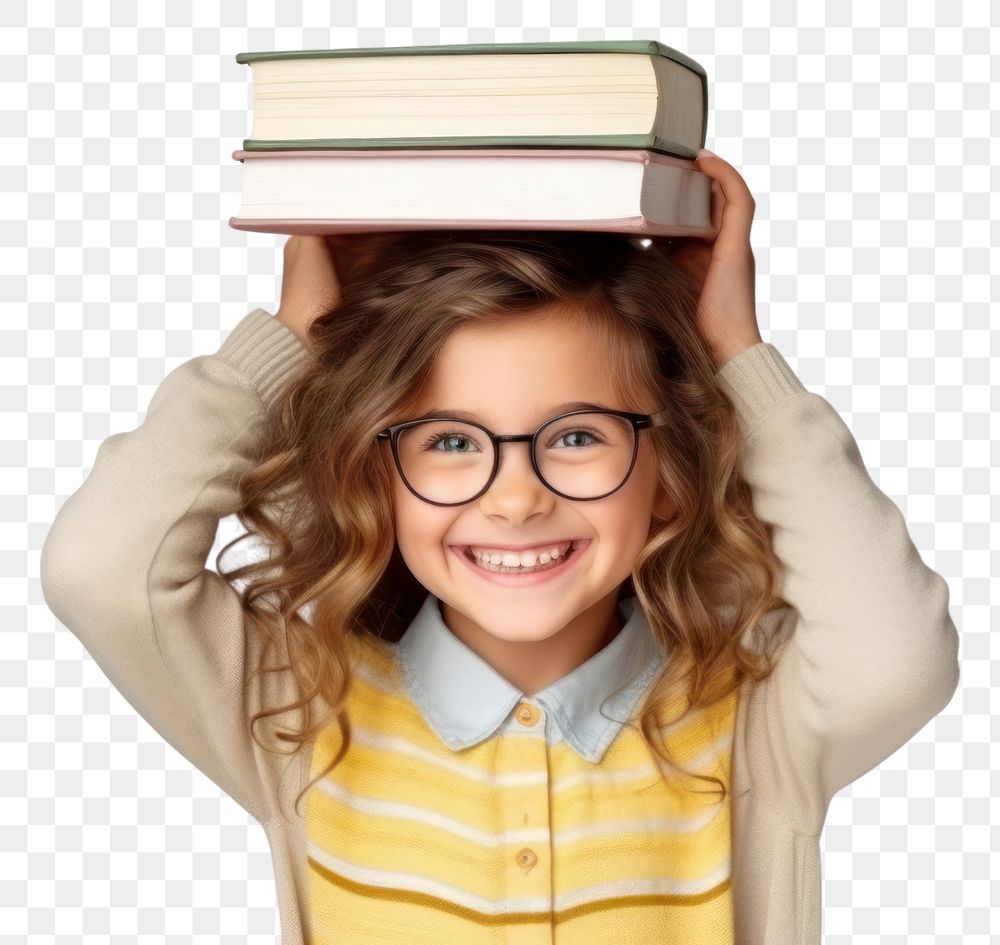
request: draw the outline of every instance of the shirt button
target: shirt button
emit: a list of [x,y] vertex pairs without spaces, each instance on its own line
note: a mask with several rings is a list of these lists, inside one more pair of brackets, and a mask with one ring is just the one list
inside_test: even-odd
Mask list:
[[517,862],[523,867],[530,870],[537,862],[537,855],[531,848],[522,848],[516,855]]
[[516,717],[521,724],[527,727],[535,725],[539,718],[539,710],[533,705],[527,702],[522,702],[518,707],[516,713]]

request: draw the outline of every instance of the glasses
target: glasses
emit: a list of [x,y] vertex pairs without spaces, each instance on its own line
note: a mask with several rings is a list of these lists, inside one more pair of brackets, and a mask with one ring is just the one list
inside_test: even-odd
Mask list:
[[407,488],[421,500],[437,506],[463,505],[478,498],[489,489],[499,468],[499,445],[506,442],[530,442],[532,468],[547,489],[564,498],[580,501],[596,500],[612,494],[623,486],[635,465],[639,431],[666,423],[666,411],[648,414],[609,410],[576,410],[547,420],[532,434],[498,435],[478,423],[446,417],[425,418],[393,425],[377,434],[377,438],[390,440],[395,464]]

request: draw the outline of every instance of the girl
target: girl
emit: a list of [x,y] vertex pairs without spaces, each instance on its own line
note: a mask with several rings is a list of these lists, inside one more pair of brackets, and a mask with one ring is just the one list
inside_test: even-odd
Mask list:
[[[899,509],[871,481],[850,431],[828,401],[807,389],[757,327],[750,232],[755,202],[738,172],[706,151],[698,166],[714,179],[716,239],[642,242],[609,233],[438,232],[288,240],[279,315],[253,309],[213,355],[193,358],[163,379],[139,428],[106,438],[85,484],[64,504],[42,548],[44,597],[142,716],[265,826],[273,852],[285,943],[691,943],[818,943],[820,939],[820,834],[832,795],[897,750],[948,703],[958,683],[957,642],[945,580],[922,563]],[[235,512],[269,554],[230,572],[203,568],[221,517]]]

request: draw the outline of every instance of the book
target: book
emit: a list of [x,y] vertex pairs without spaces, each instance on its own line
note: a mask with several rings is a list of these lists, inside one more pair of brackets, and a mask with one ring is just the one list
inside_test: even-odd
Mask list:
[[594,230],[650,235],[701,236],[712,234],[711,179],[696,169],[695,162],[643,149],[460,148],[456,149],[424,149],[236,150],[232,156],[243,163],[243,191],[239,215],[228,220],[234,229],[285,234],[327,234],[370,231],[456,228]]
[[244,151],[327,149],[381,149],[517,147],[646,149],[693,160],[705,142],[708,100],[706,71],[697,61],[658,41],[642,39],[521,43],[473,44],[238,53],[236,61],[250,66],[253,86],[253,122],[250,137],[243,140]]

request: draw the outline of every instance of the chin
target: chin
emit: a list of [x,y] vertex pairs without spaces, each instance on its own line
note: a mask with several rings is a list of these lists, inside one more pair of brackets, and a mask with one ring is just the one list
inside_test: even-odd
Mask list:
[[586,606],[565,600],[554,603],[550,600],[542,600],[513,602],[508,606],[503,607],[505,619],[485,619],[472,617],[478,625],[495,637],[512,641],[539,641],[547,639],[557,634],[586,610]]
[[564,624],[557,627],[544,628],[533,627],[532,631],[526,633],[522,626],[518,627],[498,627],[482,626],[481,629],[492,638],[511,643],[529,643],[542,642],[551,638],[563,630]]

